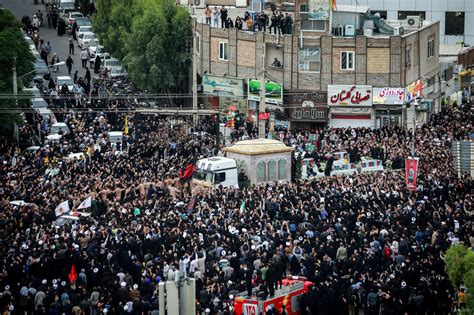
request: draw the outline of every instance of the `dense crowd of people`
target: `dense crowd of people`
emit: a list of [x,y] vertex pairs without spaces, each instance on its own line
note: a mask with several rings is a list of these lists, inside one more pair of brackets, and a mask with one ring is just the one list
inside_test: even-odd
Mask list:
[[[416,132],[416,154],[421,159],[417,190],[413,192],[404,189],[404,175],[401,171],[381,172],[281,184],[275,183],[242,189],[220,187],[193,195],[178,180],[180,172],[190,161],[215,154],[217,150],[211,122],[201,124],[195,131],[183,120],[109,110],[81,112],[65,109],[61,120],[66,122],[70,130],[58,143],[52,143],[32,152],[23,153],[5,143],[0,146],[2,155],[0,191],[2,209],[0,216],[0,308],[7,313],[62,314],[127,314],[158,313],[158,283],[175,277],[180,265],[188,275],[196,278],[196,300],[198,311],[214,314],[232,314],[233,300],[238,293],[267,297],[276,295],[282,278],[288,275],[304,276],[316,285],[299,301],[304,314],[357,314],[361,309],[366,314],[448,314],[452,312],[456,293],[446,274],[442,255],[451,244],[474,246],[472,236],[472,179],[465,175],[458,177],[452,168],[450,146],[453,140],[466,139],[473,133],[472,114],[469,105],[436,114]],[[379,129],[324,129],[313,131],[316,150],[309,154],[320,160],[329,152],[344,150],[353,155],[374,155],[387,163],[403,160],[410,152],[410,135],[399,126]],[[67,200],[74,211],[88,196],[92,197],[90,216],[66,225],[54,225],[56,206]],[[309,132],[283,130],[277,137],[304,153]],[[127,128],[120,147],[111,145],[106,132]],[[84,152],[85,159],[64,159],[71,153]],[[71,283],[68,276],[74,264],[78,278]],[[24,200],[20,206],[11,204],[15,200]],[[109,100],[107,106],[119,101]]]

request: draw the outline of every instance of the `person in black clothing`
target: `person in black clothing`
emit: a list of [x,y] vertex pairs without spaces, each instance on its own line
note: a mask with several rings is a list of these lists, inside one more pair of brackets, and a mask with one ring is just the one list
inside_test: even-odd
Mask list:
[[64,36],[62,35],[66,34],[66,24],[64,20],[60,19],[59,18],[57,29],[57,35],[60,36]]
[[253,271],[249,267],[248,265],[244,265],[244,270],[243,268],[245,280],[247,292],[247,296],[250,297],[252,296],[252,281]]
[[268,16],[264,13],[266,12],[262,12],[259,17],[259,30],[263,30],[263,32],[266,32],[266,28],[268,21]]
[[237,16],[236,20],[235,21],[235,28],[239,29],[237,30],[242,30],[243,26],[243,22],[241,18],[239,17],[241,16]]
[[73,67],[74,62],[70,55],[69,55],[67,59],[66,60],[66,66],[68,70],[68,74],[70,75],[72,70],[72,65]]
[[96,55],[96,57],[94,63],[94,73],[98,74],[100,71],[102,61],[99,55]]
[[279,30],[280,30],[278,26],[278,18],[277,14],[273,10],[270,20],[270,24],[271,22],[269,29],[269,33],[272,34],[272,28],[273,30],[273,34],[277,34],[277,27],[278,29],[278,33],[280,33]]
[[53,79],[51,78],[50,77],[48,84],[48,88],[49,90],[54,89],[56,89],[56,85]]
[[326,164],[325,172],[325,176],[330,176],[331,173],[334,160],[335,160],[333,156],[330,156]]
[[233,28],[234,26],[234,25],[232,20],[229,16],[227,20],[226,28]]
[[221,10],[220,11],[221,24],[221,28],[227,28],[227,26],[228,10],[224,7],[226,6],[222,6]]
[[85,78],[84,76],[87,85],[90,85],[91,81],[91,75],[90,71],[88,67],[86,67]]
[[46,64],[48,64],[48,56],[47,52],[43,49],[40,54],[41,59],[45,61]]

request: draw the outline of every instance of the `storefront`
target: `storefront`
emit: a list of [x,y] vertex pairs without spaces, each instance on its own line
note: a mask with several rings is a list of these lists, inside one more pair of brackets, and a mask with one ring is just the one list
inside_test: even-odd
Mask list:
[[285,105],[287,109],[288,118],[291,123],[291,128],[311,129],[325,126],[327,123],[328,114],[327,105],[327,93],[323,92],[291,92],[285,96]]
[[373,101],[375,113],[375,128],[379,128],[387,126],[394,125],[403,126],[403,106],[405,97],[404,96],[405,88],[395,88],[385,87],[383,88],[373,88]]
[[329,126],[333,128],[374,128],[374,112],[372,106],[373,101],[372,92],[372,86],[360,85],[328,85],[328,93],[327,102],[329,109]]

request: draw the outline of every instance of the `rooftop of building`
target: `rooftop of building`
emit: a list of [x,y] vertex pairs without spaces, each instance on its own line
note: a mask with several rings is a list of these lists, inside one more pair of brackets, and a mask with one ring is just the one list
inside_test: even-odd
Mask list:
[[[337,5],[330,20],[331,24],[331,34],[336,37],[354,37],[357,35],[364,35],[368,37],[375,37],[388,38],[391,36],[398,35],[404,37],[431,26],[438,21],[430,21],[422,19],[420,16],[409,16],[404,20],[386,20],[380,17],[380,14],[371,14],[371,7],[366,5]],[[228,15],[234,22],[237,16],[243,17],[246,12],[254,12],[255,7],[238,7],[225,5],[228,11]],[[190,7],[190,12],[197,22],[204,24],[206,23],[205,14],[205,7]],[[221,28],[221,20],[216,27],[212,19],[210,26],[214,28]],[[264,12],[269,15],[272,12],[269,7],[266,7]],[[212,10],[216,7],[220,10],[222,6],[218,5],[212,5]],[[295,12],[291,11],[286,12],[294,17]],[[242,31],[248,31],[245,24]],[[318,32],[322,34],[328,34],[328,30],[327,32]],[[267,33],[269,32],[269,24],[266,29]]]

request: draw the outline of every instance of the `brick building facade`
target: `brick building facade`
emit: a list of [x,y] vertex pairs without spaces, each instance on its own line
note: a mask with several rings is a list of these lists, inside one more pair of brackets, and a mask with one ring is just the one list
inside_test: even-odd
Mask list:
[[[286,117],[293,124],[304,123],[309,126],[312,122],[317,123],[330,122],[331,112],[338,112],[337,108],[328,106],[327,97],[328,86],[339,86],[343,89],[347,86],[368,86],[384,88],[404,88],[421,78],[428,91],[435,90],[435,79],[438,73],[439,22],[425,22],[419,27],[406,31],[401,35],[380,34],[347,36],[334,36],[329,29],[330,21],[326,21],[325,31],[321,32],[302,30],[301,23],[296,22],[293,35],[279,36],[262,32],[253,32],[216,28],[194,21],[194,28],[196,36],[197,70],[200,75],[209,74],[217,76],[245,79],[259,79],[263,68],[267,80],[283,84],[285,98],[282,105],[286,111]],[[388,109],[389,116],[394,114],[398,123],[408,123],[412,120],[409,113],[402,113],[402,106],[399,104]],[[378,127],[384,124],[377,116],[377,106],[373,105],[370,109],[365,111],[370,117],[370,127]],[[313,114],[302,115],[299,109],[304,104],[297,102],[304,99],[306,105],[314,107]],[[427,115],[421,112],[416,119],[425,120]],[[390,104],[386,104],[379,110],[386,113]],[[313,92],[324,97],[308,98]],[[273,66],[275,58],[281,63],[281,67]],[[318,110],[324,113],[326,119],[321,119],[321,114],[314,114]],[[249,108],[256,108],[255,104],[249,102]],[[349,115],[352,110],[340,109]],[[297,8],[295,20],[298,21],[299,12]],[[428,98],[424,93],[421,97]]]

